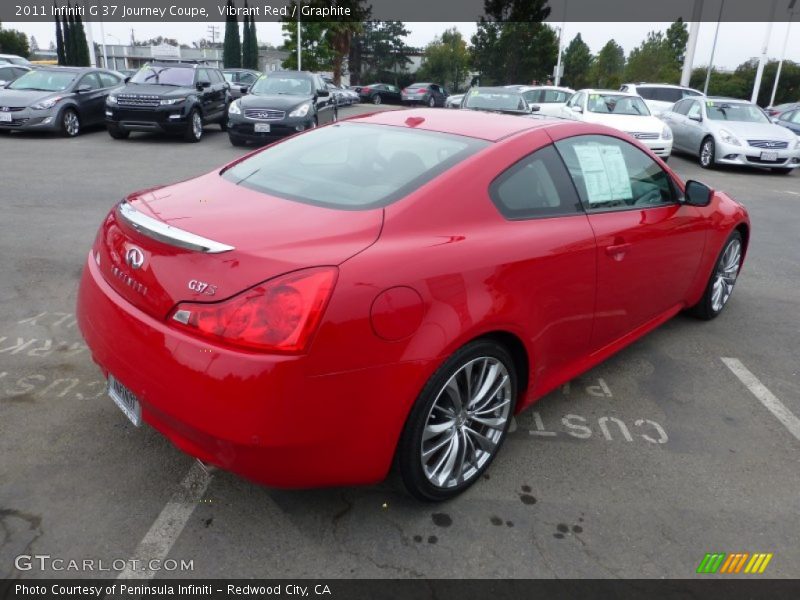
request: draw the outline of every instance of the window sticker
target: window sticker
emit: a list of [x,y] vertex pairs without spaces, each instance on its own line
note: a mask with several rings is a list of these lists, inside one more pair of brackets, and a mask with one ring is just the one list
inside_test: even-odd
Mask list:
[[629,176],[621,148],[615,145],[591,144],[576,144],[574,148],[581,168],[587,193],[587,199],[590,204],[598,204],[612,201],[632,199],[633,195]]

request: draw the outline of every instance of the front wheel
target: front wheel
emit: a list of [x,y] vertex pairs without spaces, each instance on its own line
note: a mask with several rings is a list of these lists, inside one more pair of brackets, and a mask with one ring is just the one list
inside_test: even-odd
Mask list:
[[715,163],[715,144],[713,138],[708,137],[704,140],[701,146],[700,152],[699,163],[702,168],[709,169],[713,168]]
[[380,105],[382,102],[382,98],[380,94],[375,94],[377,95],[374,95],[372,100],[374,105]]
[[477,340],[466,345],[453,354],[432,376],[423,389],[408,417],[397,450],[398,465],[404,483],[410,494],[424,501],[442,501],[456,496],[474,483],[488,467],[498,452],[506,435],[514,409],[517,391],[517,375],[512,357],[504,346],[491,340]]
[[710,320],[717,317],[725,307],[731,295],[742,264],[743,254],[742,237],[740,231],[734,231],[727,240],[717,261],[702,298],[697,304],[688,310],[694,316],[704,320]]
[[71,108],[66,108],[61,115],[61,134],[66,137],[76,137],[80,132],[80,120],[76,111]]
[[194,108],[191,112],[184,135],[184,140],[191,143],[195,143],[201,140],[203,132],[203,128],[202,117],[198,109]]
[[435,98],[431,96],[428,102],[429,107],[433,108],[436,105]]

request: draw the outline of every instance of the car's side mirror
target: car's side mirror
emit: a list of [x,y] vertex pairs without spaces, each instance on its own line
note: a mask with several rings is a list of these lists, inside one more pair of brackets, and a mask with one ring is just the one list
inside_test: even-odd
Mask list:
[[541,109],[542,108],[538,105],[531,105],[530,107],[530,111],[531,113],[540,111]]
[[576,105],[572,106],[572,111],[577,113],[581,113],[583,112],[583,108],[579,105]]
[[88,92],[92,89],[90,85],[88,84],[84,84],[80,86],[76,89],[76,93],[80,93],[79,94]]
[[684,202],[689,205],[703,207],[709,205],[713,196],[713,190],[708,186],[700,182],[694,180],[690,180],[686,182],[684,194],[685,198]]
[[320,97],[326,97],[330,96],[330,92],[327,90],[319,90],[317,94],[319,98]]
[[702,122],[702,116],[698,115],[696,116],[690,116],[688,117],[689,119],[699,123],[700,122]]
[[126,84],[130,82],[131,78],[131,76],[126,76],[123,81]]
[[240,89],[241,93],[244,95],[245,95],[249,93],[250,87],[248,86],[242,86]]
[[198,90],[202,90],[211,86],[211,82],[206,80],[202,80],[197,82],[197,88]]

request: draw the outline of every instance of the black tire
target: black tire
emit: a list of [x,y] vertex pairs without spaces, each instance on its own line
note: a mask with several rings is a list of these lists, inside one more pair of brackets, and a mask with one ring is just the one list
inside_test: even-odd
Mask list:
[[436,102],[434,97],[432,96],[431,96],[428,102],[428,106],[432,108],[436,106]]
[[372,98],[372,102],[374,105],[378,105],[382,104],[382,98],[380,94],[375,94]]
[[[460,494],[480,478],[500,451],[513,415],[516,401],[518,378],[512,357],[504,346],[490,339],[479,339],[464,346],[454,353],[431,377],[419,395],[408,417],[397,448],[397,462],[402,479],[406,488],[411,495],[421,500],[434,502],[443,501]],[[510,389],[507,418],[501,429],[493,450],[465,481],[449,487],[441,487],[433,484],[426,475],[422,463],[422,455],[423,433],[440,393],[451,378],[470,362],[485,357],[499,361],[507,371]],[[453,425],[456,439],[466,439],[466,433],[463,438],[458,438],[458,425]]]
[[129,138],[131,132],[121,129],[115,125],[108,125],[107,129],[110,136],[114,139],[120,140]]
[[793,169],[787,168],[773,168],[770,170],[774,173],[778,174],[787,175],[793,171]]
[[72,108],[65,108],[62,112],[59,118],[60,132],[63,137],[77,137],[80,133],[80,118],[77,112]]
[[[184,141],[191,143],[198,143],[202,138],[202,117],[198,109],[194,108],[190,112],[186,127],[183,137]],[[198,131],[196,127],[196,119],[199,119],[200,126]]]
[[[713,169],[715,166],[715,145],[713,137],[706,137],[701,144],[699,159],[699,163],[702,168],[709,169]],[[704,150],[707,145],[709,149],[709,156],[707,162],[704,163]]]
[[720,266],[730,245],[734,242],[738,242],[740,249],[738,267],[736,273],[737,277],[741,267],[744,248],[741,234],[737,229],[729,237],[726,241],[715,263],[712,271],[709,277],[705,291],[700,301],[694,306],[689,308],[687,312],[698,319],[705,320],[710,320],[715,318],[721,314],[728,302],[734,288],[732,287],[729,294],[725,299],[721,307],[715,309],[713,301],[715,282],[717,279]]
[[334,123],[338,122],[338,109],[334,110],[332,121]]
[[220,128],[223,132],[227,131],[228,125],[228,110],[226,105],[226,107],[223,116],[220,120],[219,123]]
[[231,135],[229,131],[229,140],[232,145],[238,147],[242,147],[246,145],[246,141],[244,139]]

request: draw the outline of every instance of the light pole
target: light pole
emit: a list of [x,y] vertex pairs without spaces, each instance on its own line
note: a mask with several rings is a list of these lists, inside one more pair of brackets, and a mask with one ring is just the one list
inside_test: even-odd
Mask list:
[[692,19],[689,26],[689,32],[680,83],[681,86],[688,86],[690,82],[696,47],[699,34],[700,21],[702,19],[703,5],[704,0],[694,0]]
[[301,45],[302,41],[301,26],[301,12],[300,0],[297,0],[297,7],[298,11],[297,18],[297,70],[300,71],[302,70],[302,64],[301,66],[302,56]]
[[562,46],[563,33],[565,26],[567,18],[567,8],[568,2],[565,0],[564,11],[564,18],[562,22],[562,26],[559,28],[558,51],[556,70],[554,78],[554,85],[559,87],[561,76]]
[[780,76],[788,42],[791,26],[791,22],[793,15],[793,10],[797,0],[791,0],[788,6],[789,16],[787,24],[787,28],[783,46],[772,90],[769,106],[773,106],[774,104],[776,94]]
[[707,95],[715,53],[718,36],[725,0],[721,0],[720,7],[712,48],[711,55],[708,66],[707,71],[703,92],[704,95]]
[[777,0],[772,0],[764,43],[762,47],[762,52],[760,56],[751,97],[751,102],[755,104],[757,101],[764,69],[767,58],[768,47],[770,39],[772,27],[775,15],[777,4]]

